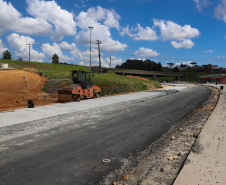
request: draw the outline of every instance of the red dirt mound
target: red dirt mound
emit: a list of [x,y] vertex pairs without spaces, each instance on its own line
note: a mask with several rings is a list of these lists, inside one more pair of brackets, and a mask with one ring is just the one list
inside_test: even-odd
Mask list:
[[0,71],[0,111],[12,110],[20,108],[26,108],[28,105],[28,101],[32,99],[35,105],[36,106],[40,106],[50,104],[56,102],[56,99],[52,98],[48,95],[43,92],[41,92],[41,90],[44,86],[46,79],[45,77],[42,77],[36,73],[28,72],[20,70],[6,70],[4,71]]

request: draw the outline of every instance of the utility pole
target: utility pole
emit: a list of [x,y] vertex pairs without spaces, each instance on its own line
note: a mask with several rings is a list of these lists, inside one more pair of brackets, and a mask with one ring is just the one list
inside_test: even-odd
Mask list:
[[88,27],[90,30],[90,73],[91,71],[91,34],[93,28],[95,28],[90,26]]
[[99,40],[95,40],[98,42],[96,43],[98,46],[99,56],[98,54],[99,58],[99,70],[101,74],[101,60],[100,56],[101,58],[100,49],[100,44],[101,44],[103,43]]
[[25,45],[29,45],[29,69],[30,67],[30,46],[31,44],[30,43]]
[[110,56],[110,60],[109,69],[111,68],[111,54]]

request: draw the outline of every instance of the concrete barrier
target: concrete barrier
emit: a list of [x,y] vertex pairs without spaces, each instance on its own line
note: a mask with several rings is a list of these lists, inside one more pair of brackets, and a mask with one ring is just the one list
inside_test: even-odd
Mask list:
[[0,68],[5,68],[3,69],[8,68],[8,63],[2,63],[1,65],[0,63]]

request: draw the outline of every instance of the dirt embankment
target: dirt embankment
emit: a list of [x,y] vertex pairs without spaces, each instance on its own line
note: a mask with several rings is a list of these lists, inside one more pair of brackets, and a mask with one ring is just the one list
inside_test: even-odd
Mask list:
[[22,108],[26,108],[28,105],[28,101],[32,99],[35,105],[36,106],[40,106],[54,103],[56,102],[56,98],[52,98],[47,94],[41,91],[41,90],[44,86],[46,79],[45,77],[41,76],[38,74],[33,72],[29,72],[21,70],[1,70],[0,73],[0,111],[14,110],[15,109]]

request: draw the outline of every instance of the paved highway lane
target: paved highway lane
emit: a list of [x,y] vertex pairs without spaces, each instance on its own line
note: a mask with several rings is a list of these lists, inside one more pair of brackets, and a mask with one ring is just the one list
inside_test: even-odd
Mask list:
[[[4,139],[5,135],[0,141],[0,184],[9,185],[15,184],[32,185],[48,184],[61,185],[66,184],[81,185],[96,184],[111,172],[121,167],[125,161],[129,156],[134,155],[137,151],[141,151],[166,132],[174,125],[198,106],[211,91],[205,87],[191,87],[183,91],[158,98],[137,103],[123,105],[119,108],[101,110],[94,114],[87,114],[81,115],[72,120],[64,121],[60,124],[42,129],[38,129],[30,134]],[[103,162],[103,158],[112,160],[107,163]]]

